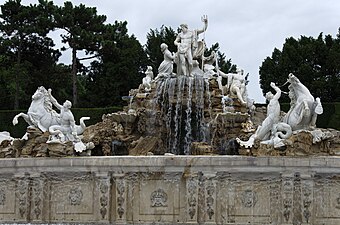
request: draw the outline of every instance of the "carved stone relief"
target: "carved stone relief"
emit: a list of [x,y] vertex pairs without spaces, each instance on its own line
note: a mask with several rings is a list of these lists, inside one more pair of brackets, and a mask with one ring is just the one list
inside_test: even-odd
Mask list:
[[42,187],[42,183],[43,181],[38,179],[34,179],[32,182],[32,186],[33,204],[33,211],[35,219],[39,219],[40,215],[41,217],[42,209],[42,191],[43,193]]
[[288,222],[291,216],[292,205],[293,203],[292,197],[293,189],[293,182],[290,178],[286,177],[288,178],[284,178],[283,183],[283,215],[285,222]]
[[215,200],[214,197],[215,191],[215,187],[213,181],[209,179],[207,182],[206,187],[206,195],[207,193],[206,200],[207,214],[209,218],[210,221],[215,213],[214,208],[214,204]]
[[123,215],[125,212],[124,205],[125,199],[124,194],[125,196],[125,184],[123,179],[117,179],[116,190],[117,188],[117,212],[120,219],[122,219]]
[[4,188],[1,188],[0,191],[0,205],[3,205],[1,206],[5,205],[6,199],[6,193]]
[[22,217],[23,219],[27,212],[27,197],[28,185],[28,181],[24,178],[23,178],[17,182],[18,187],[17,185],[17,196],[19,203],[19,212],[21,219]]
[[258,198],[256,192],[252,190],[248,189],[249,190],[245,190],[242,194],[241,197],[241,201],[244,207],[250,208],[255,206],[257,202]]
[[69,192],[68,197],[70,205],[76,206],[74,205],[80,205],[82,201],[83,197],[83,193],[81,189],[77,187],[78,188],[71,188]]
[[167,207],[167,203],[168,197],[167,193],[162,189],[160,188],[151,193],[150,199],[151,201],[151,207]]
[[108,195],[109,186],[108,183],[109,181],[106,179],[101,179],[100,181],[100,185],[99,187],[101,196],[100,197],[100,213],[102,217],[103,220],[107,214],[108,209],[107,208],[109,200]]
[[197,198],[196,199],[197,193],[197,181],[193,178],[189,178],[187,182],[187,192],[188,196],[187,197],[188,209],[188,213],[190,217],[190,219],[193,219],[196,214]]

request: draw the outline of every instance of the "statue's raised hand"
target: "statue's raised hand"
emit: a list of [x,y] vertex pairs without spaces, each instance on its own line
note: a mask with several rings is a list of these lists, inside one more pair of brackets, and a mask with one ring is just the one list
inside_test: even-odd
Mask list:
[[208,19],[207,15],[204,15],[201,17],[201,21],[205,23],[209,22],[208,21]]

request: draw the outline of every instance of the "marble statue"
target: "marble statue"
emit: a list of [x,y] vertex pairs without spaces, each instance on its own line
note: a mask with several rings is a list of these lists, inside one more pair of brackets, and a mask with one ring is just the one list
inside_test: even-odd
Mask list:
[[163,43],[160,46],[162,52],[164,56],[164,59],[160,65],[158,69],[158,76],[154,79],[157,80],[160,78],[167,77],[173,74],[173,65],[175,58],[175,54],[169,51],[168,46],[167,44]]
[[82,134],[85,129],[86,125],[85,126],[84,120],[90,119],[90,117],[82,117],[80,121],[80,126],[77,126],[72,112],[71,111],[72,104],[68,99],[62,104],[64,105],[59,104],[57,100],[52,96],[52,90],[48,88],[48,94],[52,104],[58,109],[60,110],[60,124],[50,126],[49,129],[50,137],[49,142],[59,142],[63,143],[69,141],[73,142],[75,147],[76,152],[80,152],[86,150],[86,146],[81,141],[78,135]]
[[241,141],[238,137],[237,140],[241,146],[245,146],[246,148],[254,146],[253,145],[255,140],[259,140],[264,141],[270,139],[271,133],[272,130],[274,125],[278,123],[280,119],[280,108],[279,99],[281,96],[281,91],[272,81],[270,85],[276,92],[275,95],[271,92],[266,93],[266,98],[269,102],[267,108],[267,116],[260,126],[259,125],[255,133],[250,137],[248,141]]
[[290,73],[288,77],[287,82],[291,84],[288,86],[289,90],[289,96],[291,100],[290,108],[286,115],[284,116],[283,121],[291,126],[293,131],[303,129],[307,130],[311,128],[315,127],[316,118],[318,114],[322,114],[323,111],[320,99],[315,100],[308,89],[304,86],[296,76]]
[[[203,60],[203,66],[202,66],[204,73],[204,78],[209,79],[215,76],[217,76],[217,72],[214,70],[219,67],[217,67],[217,57],[215,52],[213,50],[210,55],[206,57],[206,56],[203,55],[202,62]],[[213,65],[216,64],[215,66]]]
[[142,90],[143,88],[145,92],[150,92],[151,90],[151,83],[153,79],[154,76],[153,75],[152,66],[147,66],[147,70],[146,68],[145,75],[146,75],[142,80],[142,85],[141,83]]
[[[62,142],[71,141],[75,144],[75,149],[81,151],[86,149],[85,145],[81,142],[78,136],[84,132],[86,126],[84,121],[90,119],[90,117],[82,117],[80,120],[80,125],[76,125],[73,115],[70,109],[72,105],[70,101],[65,101],[64,105],[60,105],[55,98],[51,95],[51,89],[47,90],[42,86],[37,88],[36,92],[32,95],[32,101],[27,113],[20,113],[14,117],[13,121],[13,125],[16,125],[18,122],[18,118],[21,117],[29,124],[29,127],[36,128],[40,129],[43,132],[50,132],[50,138],[49,142],[54,141]],[[53,109],[53,105],[60,110],[60,114]],[[27,138],[25,134],[24,139]]]
[[278,148],[282,147],[286,145],[284,141],[293,135],[291,134],[293,133],[290,125],[286,123],[280,122],[278,123],[273,125],[272,129],[271,134],[270,140],[262,142],[262,143],[269,144],[274,146],[274,148]]
[[32,101],[27,113],[28,114],[22,113],[20,113],[13,118],[13,125],[16,125],[18,122],[18,118],[21,117],[28,123],[30,127],[36,127],[40,129],[40,130],[44,132],[48,131],[48,130],[50,126],[60,124],[60,118],[58,114],[52,108],[52,104],[50,98],[46,89],[42,86],[40,86],[32,96]]
[[177,75],[183,75],[190,76],[193,66],[193,59],[201,57],[203,56],[205,46],[204,42],[198,40],[198,35],[206,31],[208,24],[208,20],[207,16],[202,16],[202,22],[204,23],[204,27],[202,29],[190,30],[189,29],[187,24],[181,24],[180,27],[181,31],[176,38],[174,42],[178,49],[177,53],[178,57],[177,68]]
[[6,140],[11,141],[15,140],[13,139],[15,138],[11,137],[10,133],[6,131],[2,131],[1,133],[0,131],[0,143],[1,145],[2,141]]
[[199,66],[199,62],[197,60],[193,60],[193,68],[191,72],[191,75],[195,77],[196,76],[203,77],[204,75],[204,71],[201,70]]
[[[242,105],[247,105],[247,102],[246,81],[245,77],[243,73],[243,70],[239,69],[238,68],[237,73],[229,73],[227,74],[219,70],[218,73],[218,75],[224,78],[227,78],[227,83],[226,88],[231,98],[235,97],[239,100]],[[224,91],[221,92],[225,92],[225,89]]]

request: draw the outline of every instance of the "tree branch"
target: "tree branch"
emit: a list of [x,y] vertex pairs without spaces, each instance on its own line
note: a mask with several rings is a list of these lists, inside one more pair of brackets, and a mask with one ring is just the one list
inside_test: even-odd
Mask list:
[[88,57],[80,58],[81,59],[78,58],[79,61],[83,60],[87,60],[90,59],[95,58],[101,55],[102,54],[96,54],[96,55]]

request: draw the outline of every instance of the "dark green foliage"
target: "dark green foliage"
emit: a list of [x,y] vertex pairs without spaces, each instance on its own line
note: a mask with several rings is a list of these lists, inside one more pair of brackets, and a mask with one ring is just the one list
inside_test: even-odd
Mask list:
[[27,100],[25,93],[32,91],[29,89],[34,81],[30,80],[30,76],[34,76],[39,81],[42,73],[45,73],[43,66],[46,65],[52,66],[57,61],[60,54],[57,50],[51,49],[54,45],[52,40],[46,36],[51,28],[50,16],[52,12],[53,4],[42,0],[40,1],[41,5],[38,7],[37,5],[23,6],[20,0],[10,0],[1,6],[0,23],[0,31],[2,35],[0,39],[0,55],[2,59],[0,62],[1,70],[0,79],[7,81],[4,86],[6,95],[14,104],[9,104],[5,107],[11,107],[18,108],[20,104],[25,104]]
[[101,45],[102,35],[101,37],[104,27],[104,23],[106,20],[106,16],[102,15],[97,15],[97,11],[96,8],[87,7],[81,3],[79,6],[73,6],[72,2],[66,1],[63,7],[57,7],[56,11],[54,15],[56,27],[64,30],[67,33],[61,35],[62,39],[62,42],[68,44],[72,51],[72,87],[73,105],[78,107],[78,83],[77,74],[79,70],[79,62],[81,59],[77,58],[77,50],[85,50],[85,54],[95,54],[99,49]]
[[218,43],[214,43],[210,48],[206,50],[204,55],[207,56],[209,56],[213,51],[216,53],[217,57],[217,61],[219,69],[225,73],[235,73],[237,68],[237,66],[236,65],[231,63],[231,59],[227,59],[226,61],[226,57],[225,54],[219,51],[219,47],[220,48]]
[[[297,40],[291,37],[286,39],[282,51],[275,48],[271,57],[267,57],[262,64],[260,68],[260,82],[263,94],[271,90],[269,83],[273,81],[279,85],[285,83],[289,73],[295,74],[306,87],[310,90],[312,95],[316,97],[321,97],[322,102],[329,102],[340,101],[340,92],[339,88],[340,82],[340,43],[339,34],[334,40],[331,35],[327,35],[324,37],[322,33],[316,38],[302,36]],[[287,96],[283,96],[282,100],[288,102],[289,100]]]
[[99,52],[100,54],[100,61],[94,61],[91,66],[88,76],[87,86],[88,94],[93,99],[92,102],[95,106],[104,107],[115,105],[122,105],[127,103],[122,101],[121,97],[128,95],[129,89],[137,88],[141,82],[145,68],[147,64],[147,57],[142,47],[137,39],[133,35],[129,36],[127,32],[127,22],[116,22],[112,25],[106,25],[103,35],[104,39],[102,47]]
[[150,31],[147,35],[147,42],[145,46],[146,53],[149,59],[148,65],[152,66],[154,70],[154,74],[158,72],[158,67],[161,63],[163,60],[163,54],[160,49],[160,45],[163,43],[167,44],[170,52],[176,52],[177,48],[174,44],[174,40],[176,39],[177,35],[177,34],[171,27],[167,27],[163,25],[159,30],[157,28],[153,30],[154,29],[150,29]]

